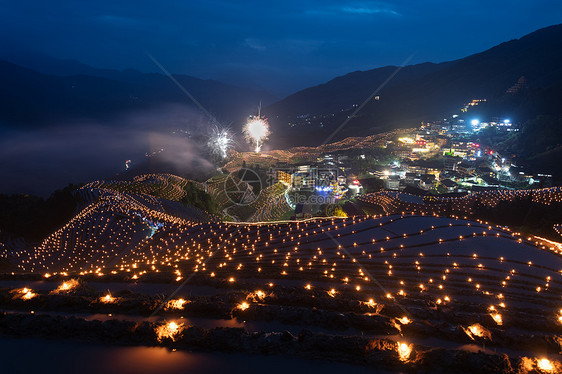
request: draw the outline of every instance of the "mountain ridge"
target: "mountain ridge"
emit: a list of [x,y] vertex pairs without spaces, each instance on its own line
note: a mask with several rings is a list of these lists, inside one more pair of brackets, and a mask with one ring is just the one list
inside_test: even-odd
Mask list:
[[[93,69],[97,71],[96,75],[86,74],[57,75],[41,73],[29,68],[0,59],[0,78],[4,84],[0,86],[0,122],[26,127],[39,127],[46,123],[85,118],[103,119],[128,111],[171,103],[178,103],[194,106],[190,99],[165,75],[157,73],[144,73],[131,69],[125,70]],[[268,103],[274,100],[273,96],[265,92],[251,90],[212,80],[206,80],[182,74],[173,74],[174,78],[196,97],[209,111],[222,120],[230,122],[246,116],[253,111],[260,101]]]
[[[522,76],[528,77],[530,93],[562,81],[562,25],[553,25],[515,39],[501,43],[484,51],[455,60],[439,63],[425,63],[405,66],[379,91],[380,100],[368,102],[348,124],[335,140],[354,135],[365,135],[395,128],[416,126],[420,122],[440,119],[453,113],[465,103],[473,99],[487,98],[491,102],[506,100],[506,90]],[[320,134],[328,134],[345,121],[352,111],[351,105],[359,105],[377,89],[398,67],[387,66],[380,68],[350,73],[333,79],[323,84],[299,91],[267,107],[264,111],[279,135],[278,144],[282,147],[294,139],[301,145],[314,145]],[[533,117],[516,118],[523,121]],[[299,116],[308,120],[299,122]]]

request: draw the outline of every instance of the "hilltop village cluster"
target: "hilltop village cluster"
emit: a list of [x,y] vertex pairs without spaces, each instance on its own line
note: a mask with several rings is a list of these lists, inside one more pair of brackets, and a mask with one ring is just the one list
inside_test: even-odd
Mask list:
[[461,194],[502,189],[527,189],[552,185],[552,174],[530,174],[519,165],[515,155],[501,154],[495,147],[477,142],[478,136],[482,131],[491,130],[506,137],[520,130],[518,125],[507,119],[493,118],[489,121],[481,121],[468,115],[469,108],[477,106],[485,99],[475,99],[464,106],[459,113],[445,120],[422,124],[417,128],[401,129],[363,138],[350,138],[319,147],[299,147],[291,149],[293,156],[289,162],[283,160],[275,165],[279,180],[285,182],[294,191],[305,191],[327,196],[326,201],[332,203],[346,197],[351,197],[383,189],[404,192],[420,196],[431,195]]
[[545,174],[529,174],[516,164],[514,155],[502,155],[495,148],[473,140],[479,131],[491,127],[505,133],[518,132],[518,128],[508,120],[484,122],[474,119],[469,122],[454,116],[449,120],[421,124],[419,128],[399,136],[397,140],[388,142],[386,146],[397,160],[392,164],[371,168],[368,173],[385,180],[385,187],[390,190],[401,190],[411,187],[439,194],[455,192],[478,191],[505,188],[527,188],[537,183],[549,183],[552,176]]

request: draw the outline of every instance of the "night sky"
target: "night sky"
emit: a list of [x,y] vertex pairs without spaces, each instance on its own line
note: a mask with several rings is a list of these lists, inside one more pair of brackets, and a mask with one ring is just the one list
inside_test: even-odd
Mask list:
[[225,81],[251,87],[262,87],[279,95],[283,95],[355,70],[364,70],[391,64],[398,65],[414,53],[411,63],[430,61],[438,62],[459,58],[488,48],[507,40],[520,37],[539,28],[562,22],[562,2],[558,0],[467,1],[405,0],[388,2],[376,1],[302,1],[288,0],[274,4],[267,1],[188,1],[182,0],[150,1],[99,0],[92,2],[71,0],[53,1],[1,1],[0,6],[0,57],[17,59],[29,53],[42,53],[53,57],[75,59],[96,67],[159,71],[146,54],[146,50],[160,61],[169,71]]

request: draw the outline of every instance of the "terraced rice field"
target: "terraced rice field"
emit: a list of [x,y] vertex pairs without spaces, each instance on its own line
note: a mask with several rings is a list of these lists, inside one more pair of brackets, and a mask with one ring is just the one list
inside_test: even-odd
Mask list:
[[[554,248],[542,247],[505,229],[477,221],[418,214],[397,214],[370,217],[326,218],[296,222],[262,223],[202,222],[165,213],[157,202],[148,203],[132,193],[107,192],[39,246],[26,251],[3,251],[2,257],[13,266],[5,276],[0,296],[5,315],[0,316],[0,331],[9,335],[11,326],[35,326],[42,321],[44,330],[57,335],[55,325],[75,330],[77,336],[104,341],[110,339],[101,327],[111,323],[118,331],[122,344],[162,345],[179,349],[197,349],[311,357],[357,363],[393,371],[460,372],[559,372],[559,355],[562,350],[562,256]],[[80,279],[69,288],[56,291],[56,287],[72,278]],[[147,235],[147,221],[161,224],[152,235]],[[68,318],[76,315],[82,323]]]

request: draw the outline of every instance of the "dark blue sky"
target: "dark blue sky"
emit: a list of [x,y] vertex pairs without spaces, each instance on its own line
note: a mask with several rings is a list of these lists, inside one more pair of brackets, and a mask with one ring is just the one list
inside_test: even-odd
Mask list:
[[304,1],[286,0],[281,2],[257,1],[178,0],[156,1],[99,0],[95,1],[59,0],[12,1],[2,0],[0,4],[0,58],[23,50],[44,53],[57,58],[72,58],[94,66],[120,69],[132,67],[145,71],[159,71],[144,51],[148,51],[170,71],[253,86],[260,86],[280,94],[286,94],[355,70],[364,70],[391,64],[398,65],[415,52],[411,63],[430,61],[439,62],[458,58],[486,49],[504,41],[520,37],[539,28],[562,22],[562,0],[464,1],[410,0],[388,1]]

